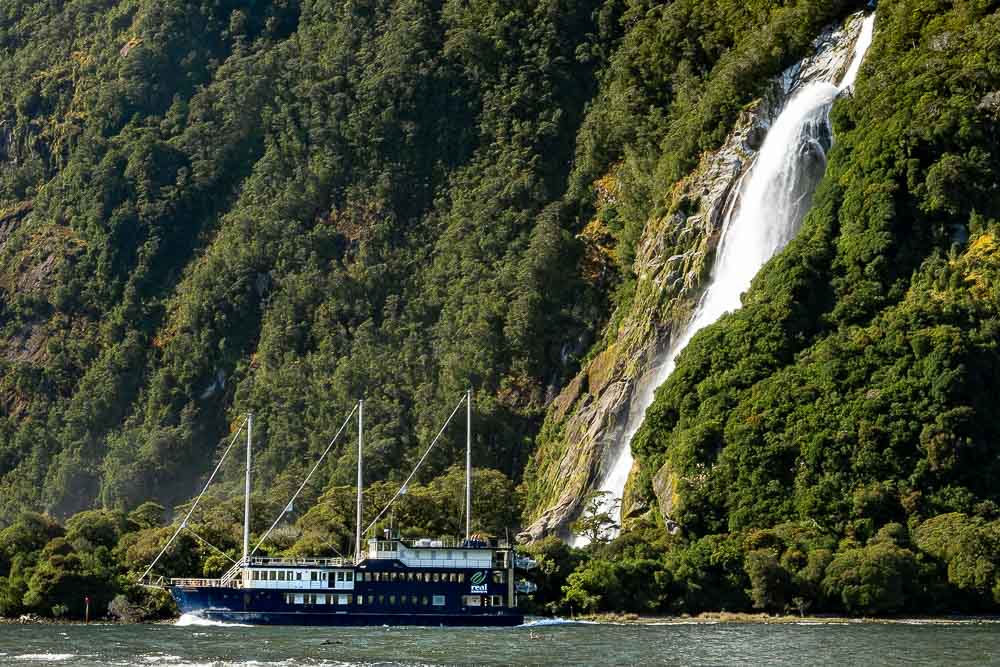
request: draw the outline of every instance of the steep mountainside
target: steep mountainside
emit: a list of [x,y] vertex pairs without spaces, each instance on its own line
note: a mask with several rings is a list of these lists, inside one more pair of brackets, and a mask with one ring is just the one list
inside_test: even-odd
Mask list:
[[[864,15],[860,12],[828,27],[818,36],[804,58],[767,82],[760,97],[742,109],[732,131],[720,147],[702,154],[697,167],[667,192],[666,208],[655,210],[637,242],[633,266],[635,285],[628,299],[622,301],[595,351],[555,401],[543,429],[528,484],[533,513],[524,537],[536,539],[546,534],[566,535],[588,492],[615,475],[629,475],[629,441],[642,422],[644,412],[686,333],[684,329],[704,297],[725,227],[733,214],[765,138],[787,103],[815,82],[840,80],[856,56]],[[633,493],[624,495],[624,516],[641,514],[646,507]],[[601,201],[600,216],[615,208],[616,201]],[[623,480],[611,494],[622,495]],[[617,187],[615,176],[605,179]]]
[[[477,393],[476,462],[519,478],[546,402],[606,309],[602,293],[575,270],[582,246],[574,237],[574,203],[563,201],[578,128],[605,55],[621,29],[615,4],[484,2],[187,2],[83,0],[39,4],[25,0],[0,6],[0,394],[0,517],[7,521],[23,506],[64,515],[94,504],[126,508],[151,497],[170,502],[189,497],[232,425],[249,409],[257,414],[261,490],[289,485],[327,440],[358,396],[369,399],[369,475],[374,480],[397,474],[427,441],[467,387]],[[455,448],[436,451],[428,473],[439,473],[458,459]],[[330,465],[323,481],[350,481],[349,465]]]
[[[545,0],[192,0],[6,0],[0,4],[0,614],[81,615],[82,590],[123,593],[152,617],[170,612],[130,579],[172,536],[175,508],[192,497],[247,411],[257,415],[253,531],[259,537],[276,513],[286,519],[264,551],[307,556],[350,545],[354,453],[346,438],[287,513],[286,499],[358,398],[366,398],[367,513],[389,498],[467,388],[475,390],[476,529],[498,534],[520,521],[541,564],[535,605],[557,611],[827,610],[852,613],[995,610],[1000,600],[1000,425],[995,404],[1000,391],[1000,3],[993,0],[786,0]],[[726,208],[793,92],[816,78],[828,87],[820,136],[803,154],[823,161],[797,236],[757,273],[741,304],[692,336],[641,420],[627,416],[712,279]],[[397,519],[429,534],[453,533],[463,509],[462,428],[452,428],[401,501]],[[221,556],[185,533],[158,572],[219,574],[239,551],[240,470],[229,465],[191,525],[229,554]],[[593,496],[629,429],[635,462],[625,491],[625,531],[616,539]],[[853,89],[833,87],[873,10],[874,39]],[[580,551],[546,535],[567,535],[580,514],[592,545]]]
[[881,5],[872,62],[849,104],[834,107],[837,137],[828,168],[800,236],[758,275],[741,308],[695,338],[678,360],[676,371],[658,393],[636,442],[641,493],[651,499],[655,488],[661,510],[694,534],[721,533],[809,518],[825,528],[863,540],[888,521],[913,526],[935,515],[958,512],[993,520],[1000,506],[996,484],[1000,427],[996,411],[1000,293],[997,281],[996,237],[1000,220],[1000,142],[1000,19],[994,6],[960,4],[941,12],[919,11],[923,4]]
[[[615,302],[631,299],[634,243],[657,200],[649,194],[693,167],[701,150],[717,145],[771,76],[803,55],[822,26],[850,11],[849,3],[675,3],[353,2],[199,3],[77,0],[53,3],[10,2],[1,9],[0,216],[0,397],[6,417],[0,425],[0,516],[8,521],[24,506],[65,515],[93,504],[126,508],[150,497],[173,503],[192,494],[216,447],[246,410],[257,413],[261,491],[282,489],[298,476],[356,397],[369,399],[371,478],[391,478],[412,461],[462,391],[471,385],[477,396],[476,462],[520,481],[544,412],[589,349]],[[426,470],[433,477],[454,461],[460,438],[451,433]],[[611,172],[619,207],[591,223]],[[324,471],[322,482],[349,482],[348,452]]]

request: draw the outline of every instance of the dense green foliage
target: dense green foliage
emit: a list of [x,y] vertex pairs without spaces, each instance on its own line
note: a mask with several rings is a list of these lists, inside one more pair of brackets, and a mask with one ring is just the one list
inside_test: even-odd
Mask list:
[[[1,325],[6,340],[0,362],[0,395],[6,416],[0,424],[0,516],[9,521],[25,505],[64,515],[95,504],[126,509],[151,496],[170,504],[189,496],[212,463],[212,451],[247,410],[257,413],[261,491],[298,479],[358,397],[368,398],[369,479],[397,477],[419,454],[467,387],[476,389],[476,461],[518,478],[550,385],[566,373],[560,349],[600,319],[602,296],[578,279],[572,213],[561,202],[583,109],[595,87],[600,48],[615,37],[600,33],[594,3],[420,2],[161,2],[80,0],[54,3],[12,2],[0,9],[0,77],[5,95],[0,113]],[[459,459],[461,433],[451,428],[424,470],[428,479]],[[326,483],[349,482],[352,454],[322,471]]]
[[[614,338],[613,306],[629,302],[636,240],[704,150],[717,146],[769,78],[804,54],[822,26],[859,7],[853,1],[455,0],[212,0],[13,0],[0,5],[0,575],[0,614],[81,615],[81,592],[128,618],[156,617],[165,605],[131,586],[129,574],[154,557],[247,411],[257,415],[253,532],[263,534],[359,396],[367,399],[368,518],[390,498],[467,387],[476,391],[477,528],[496,536],[515,526],[523,508],[515,485],[538,468],[528,464],[547,403],[585,356]],[[639,493],[653,510],[617,539],[580,552],[550,539],[532,547],[540,559],[538,607],[564,611],[830,610],[857,614],[993,608],[1000,600],[1000,493],[991,481],[997,474],[1000,283],[1000,18],[990,1],[883,0],[878,9],[877,36],[853,96],[834,106],[836,146],[799,238],[760,272],[740,309],[694,337],[635,438]],[[345,436],[265,547],[271,552],[308,555],[351,548],[354,452]],[[462,511],[461,428],[453,423],[390,518],[398,525],[434,536],[457,532]],[[240,470],[233,460],[193,521],[193,530],[232,557],[239,546]],[[157,574],[219,574],[229,562],[185,531]],[[650,480],[659,472],[677,483],[676,505],[660,517]],[[595,181],[613,175],[614,200],[595,208]],[[585,515],[582,525],[601,538],[610,518]],[[606,247],[597,253],[587,225],[594,222]]]
[[[856,613],[918,609],[928,601],[917,583],[928,563],[947,563],[948,580],[934,602],[969,608],[973,591],[979,606],[990,605],[995,579],[990,534],[1000,512],[997,399],[1000,365],[997,344],[1000,327],[1000,195],[995,186],[1000,173],[1000,105],[1000,16],[995,3],[903,1],[880,3],[874,44],[853,97],[834,106],[835,142],[828,170],[798,238],[758,274],[740,309],[697,335],[679,358],[676,371],[660,389],[634,444],[648,498],[657,472],[676,482],[678,503],[669,510],[688,540],[715,535],[747,535],[788,523],[810,525],[831,540],[802,550],[800,561],[817,557],[819,595],[835,606]],[[765,606],[778,606],[799,572],[781,562],[781,550],[769,555],[750,550],[747,573],[778,588],[753,594]],[[946,548],[939,533],[946,522],[963,538]]]

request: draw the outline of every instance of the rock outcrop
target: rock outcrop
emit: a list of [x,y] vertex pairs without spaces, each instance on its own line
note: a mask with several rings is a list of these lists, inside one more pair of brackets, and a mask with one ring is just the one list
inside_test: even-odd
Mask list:
[[[671,189],[666,213],[648,220],[638,246],[634,267],[637,283],[633,300],[611,319],[612,327],[603,335],[602,348],[552,403],[542,433],[535,474],[529,482],[533,496],[544,500],[534,510],[532,523],[518,538],[527,542],[552,534],[568,537],[570,522],[578,515],[582,499],[599,483],[618,456],[630,424],[641,418],[650,396],[641,396],[642,379],[667,361],[673,334],[692,314],[708,278],[727,212],[735,205],[742,177],[746,174],[770,126],[785,103],[801,86],[816,80],[837,81],[849,64],[863,16],[858,12],[841,25],[827,29],[815,41],[815,52],[774,79],[765,94],[743,112],[723,146],[703,157],[695,171]],[[631,495],[627,484],[622,506],[624,520],[650,509]],[[673,489],[666,470],[657,474],[667,505]]]

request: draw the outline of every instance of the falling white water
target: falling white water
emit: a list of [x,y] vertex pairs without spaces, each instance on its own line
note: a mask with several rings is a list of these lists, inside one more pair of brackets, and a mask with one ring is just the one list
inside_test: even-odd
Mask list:
[[[710,280],[691,321],[682,329],[668,351],[666,362],[653,368],[638,380],[621,448],[614,463],[597,489],[608,494],[608,508],[618,521],[621,507],[609,505],[621,497],[633,463],[630,442],[640,426],[657,389],[673,371],[676,357],[696,333],[726,313],[741,307],[741,297],[760,268],[794,237],[811,203],[812,195],[825,170],[827,152],[832,142],[829,112],[833,102],[840,93],[852,87],[865,54],[872,41],[874,18],[874,12],[864,19],[854,50],[853,58],[839,86],[820,81],[809,83],[790,98],[770,129],[743,185],[736,205],[724,222],[722,236]],[[588,539],[576,534],[571,541],[576,546],[584,546]]]

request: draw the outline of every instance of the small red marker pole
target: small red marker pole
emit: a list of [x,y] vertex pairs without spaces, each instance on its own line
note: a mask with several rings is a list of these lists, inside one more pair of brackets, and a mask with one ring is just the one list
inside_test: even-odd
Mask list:
[[85,623],[89,623],[90,600],[90,596],[85,596]]

